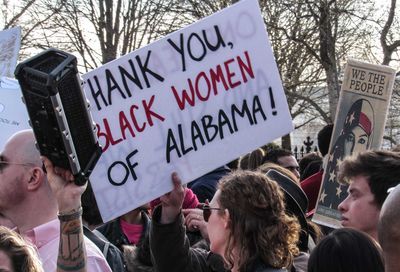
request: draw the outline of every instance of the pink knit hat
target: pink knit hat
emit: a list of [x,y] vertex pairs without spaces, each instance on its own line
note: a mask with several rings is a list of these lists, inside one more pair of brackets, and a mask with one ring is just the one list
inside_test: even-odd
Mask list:
[[[197,197],[190,188],[185,188],[185,196],[184,201],[182,207],[184,209],[196,208],[198,206],[199,202],[198,198]],[[152,211],[156,206],[160,204],[161,202],[159,198],[156,199],[150,202],[150,205]]]

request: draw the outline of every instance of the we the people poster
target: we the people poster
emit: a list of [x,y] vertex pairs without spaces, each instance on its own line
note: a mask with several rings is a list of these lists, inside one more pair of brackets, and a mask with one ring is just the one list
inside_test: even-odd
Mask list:
[[347,157],[369,149],[379,149],[381,145],[386,120],[395,77],[395,70],[387,66],[375,65],[350,59],[346,66],[334,125],[334,129],[329,150],[329,159],[323,175],[322,183],[315,213],[313,217],[314,222],[331,227],[336,228],[341,226],[340,222],[341,218],[338,210],[338,206],[347,196],[347,190],[348,186],[337,179],[338,170],[342,161]]

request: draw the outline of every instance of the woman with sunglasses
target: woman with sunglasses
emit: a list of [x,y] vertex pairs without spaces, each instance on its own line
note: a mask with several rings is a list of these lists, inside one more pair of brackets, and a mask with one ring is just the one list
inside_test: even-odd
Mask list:
[[247,171],[236,171],[222,178],[219,183],[219,188],[209,205],[203,205],[203,211],[204,219],[207,223],[207,230],[210,242],[210,252],[196,248],[190,248],[188,240],[185,235],[184,219],[181,210],[184,194],[184,189],[177,174],[172,174],[174,189],[169,193],[161,197],[161,205],[154,210],[150,239],[150,245],[156,271],[181,272],[192,271],[196,272],[217,271],[248,272],[261,272],[284,271],[291,266],[293,258],[298,252],[297,244],[299,236],[299,224],[295,218],[285,214],[284,196],[278,185],[262,173]]

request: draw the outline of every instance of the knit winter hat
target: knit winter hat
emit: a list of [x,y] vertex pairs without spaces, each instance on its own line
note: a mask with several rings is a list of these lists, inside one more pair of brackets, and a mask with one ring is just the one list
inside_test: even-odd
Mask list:
[[[197,197],[190,188],[185,188],[185,196],[184,201],[182,207],[184,209],[196,208],[198,206],[199,202],[198,198]],[[150,205],[152,211],[157,205],[158,205],[161,203],[159,198],[156,199],[150,202]]]

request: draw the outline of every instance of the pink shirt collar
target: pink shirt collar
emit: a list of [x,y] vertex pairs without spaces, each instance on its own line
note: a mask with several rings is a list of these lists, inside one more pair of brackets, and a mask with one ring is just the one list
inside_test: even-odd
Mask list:
[[48,222],[44,224],[38,226],[30,230],[25,233],[25,237],[30,240],[32,244],[33,244],[40,250],[41,247],[51,241],[57,238],[57,240],[60,232],[60,225],[58,219],[54,219],[54,220]]
[[[57,260],[59,244],[60,224],[59,219],[55,219],[34,228],[23,234],[24,237],[36,246],[43,265],[44,271],[56,271],[57,267]],[[111,272],[110,268],[101,252],[94,243],[85,237],[85,243],[87,258],[87,271],[90,272],[98,271],[107,272]]]

